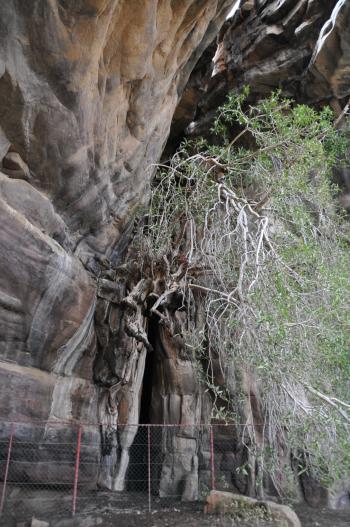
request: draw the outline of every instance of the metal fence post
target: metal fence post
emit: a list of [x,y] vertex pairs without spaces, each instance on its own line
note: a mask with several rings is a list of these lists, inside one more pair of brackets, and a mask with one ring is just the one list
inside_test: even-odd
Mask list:
[[72,516],[74,516],[76,512],[77,489],[78,487],[79,468],[80,460],[81,440],[82,432],[82,427],[81,425],[79,426],[77,442],[76,455],[75,465],[74,478],[73,494],[72,503]]
[[148,437],[148,502],[149,514],[151,511],[151,429],[149,425],[147,425]]
[[214,426],[210,425],[210,449],[211,469],[211,485],[212,489],[210,490],[215,490],[215,468],[214,449],[214,436],[213,427]]
[[6,487],[9,469],[13,440],[14,432],[14,424],[12,424],[11,427],[11,431],[8,446],[6,462],[4,475],[2,491],[1,497],[0,508],[0,517],[2,514],[3,510],[5,501]]

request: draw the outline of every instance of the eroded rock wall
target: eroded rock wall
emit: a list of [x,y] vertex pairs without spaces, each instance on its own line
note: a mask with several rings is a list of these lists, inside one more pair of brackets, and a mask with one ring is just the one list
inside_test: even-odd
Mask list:
[[348,3],[335,0],[261,1],[242,0],[239,8],[233,17],[226,21],[220,32],[216,45],[212,45],[205,59],[199,63],[191,77],[175,115],[173,127],[175,137],[180,135],[187,125],[192,124],[187,131],[189,135],[194,136],[208,133],[216,108],[225,101],[227,93],[232,90],[240,91],[245,85],[250,85],[251,101],[269,95],[273,90],[281,89],[283,94],[303,103],[321,105],[330,103],[339,116],[350,94],[349,75],[350,62],[349,47],[349,23],[350,9]]
[[[165,291],[159,280],[150,282],[140,276],[140,261],[133,269],[132,254],[125,259],[136,213],[148,200],[150,179],[166,142],[173,114],[177,106],[174,128],[177,136],[192,122],[188,132],[194,136],[207,131],[214,112],[229,91],[250,83],[253,97],[263,95],[278,87],[299,100],[320,104],[327,100],[340,114],[348,94],[348,3],[332,19],[337,1],[244,1],[234,18],[226,22],[220,34],[218,47],[207,48],[224,22],[233,0],[32,0],[25,2],[10,0],[0,6],[0,231],[0,332],[1,415],[11,421],[104,422],[101,436],[96,428],[89,436],[94,461],[97,455],[101,468],[88,478],[113,490],[125,490],[125,480],[141,408],[141,396],[147,353],[154,353],[150,421],[186,425],[186,431],[164,431],[159,490],[161,495],[183,492],[184,499],[195,499],[210,476],[208,435],[199,436],[195,423],[208,421],[212,404],[197,380],[193,362],[185,353],[175,326],[185,324],[179,304],[169,318],[175,325],[171,334],[160,324],[150,345],[145,314],[147,296]],[[246,454],[238,445],[235,453],[231,448],[232,436],[218,435],[222,452],[218,460],[223,479],[242,492],[253,492],[236,473]],[[50,434],[34,435],[29,426],[20,426],[16,432],[43,444]],[[335,26],[318,51],[322,30],[329,21]],[[206,49],[205,54],[186,88],[181,104],[177,105],[194,65]],[[28,467],[27,477],[40,480],[40,474]],[[53,433],[67,437],[56,425]],[[215,55],[214,69],[206,64]]]
[[[125,422],[137,422],[141,386],[146,350],[132,337],[124,334],[124,309],[119,307],[120,297],[114,295],[115,277],[111,268],[122,262],[137,209],[147,202],[150,180],[167,138],[171,121],[179,96],[196,61],[219,30],[231,5],[231,0],[86,0],[35,0],[25,1],[10,0],[0,5],[0,210],[1,222],[0,245],[0,297],[1,417],[11,421],[52,419],[97,421],[104,420],[107,406],[114,425],[121,419]],[[113,402],[116,392],[106,394],[104,389],[123,382],[122,398]],[[120,472],[108,486],[120,487],[125,464],[122,460]],[[120,440],[127,450],[134,436],[126,431]],[[122,294],[127,295],[129,285],[123,281]],[[121,401],[121,411],[110,411]],[[102,366],[95,365],[102,354]]]

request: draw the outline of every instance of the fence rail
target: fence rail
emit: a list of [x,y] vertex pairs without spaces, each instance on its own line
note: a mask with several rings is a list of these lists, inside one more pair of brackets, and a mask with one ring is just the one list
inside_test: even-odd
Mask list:
[[[207,424],[193,425],[124,425],[114,428],[99,424],[75,424],[55,421],[46,423],[2,422],[0,433],[0,522],[7,518],[23,521],[38,507],[50,509],[50,504],[58,506],[61,516],[73,516],[85,510],[91,501],[107,489],[124,493],[138,493],[137,507],[149,512],[164,505],[172,504],[177,500],[200,500],[219,483],[226,488],[230,487],[235,469],[232,465],[236,424],[224,425]],[[7,519],[3,525],[11,525]]]

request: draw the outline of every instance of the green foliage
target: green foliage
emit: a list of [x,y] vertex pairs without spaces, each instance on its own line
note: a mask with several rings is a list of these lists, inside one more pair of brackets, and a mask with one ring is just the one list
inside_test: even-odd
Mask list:
[[[223,373],[229,381],[233,372],[247,372],[256,379],[260,387],[261,401],[260,416],[266,423],[268,449],[259,446],[264,465],[271,475],[277,469],[282,439],[299,462],[299,472],[309,472],[326,483],[350,471],[349,426],[350,332],[350,275],[349,224],[346,215],[335,206],[334,197],[338,191],[332,181],[332,169],[336,163],[347,163],[348,137],[333,126],[333,115],[328,107],[321,111],[283,99],[278,92],[253,107],[246,104],[248,88],[241,94],[230,94],[227,103],[220,109],[212,130],[222,139],[220,146],[208,144],[205,140],[183,145],[168,167],[159,170],[151,204],[147,234],[143,240],[144,248],[157,258],[165,255],[175,270],[181,255],[185,255],[188,268],[185,278],[189,303],[193,300],[193,286],[203,292],[204,314],[202,326],[189,310],[187,345],[203,371],[202,375],[217,404],[216,414],[223,419],[223,411],[244,415],[238,385],[244,394],[248,389],[241,380],[232,391],[216,386],[214,362],[221,360]],[[250,437],[250,449],[257,448],[258,439]],[[240,128],[232,140],[232,131]]]

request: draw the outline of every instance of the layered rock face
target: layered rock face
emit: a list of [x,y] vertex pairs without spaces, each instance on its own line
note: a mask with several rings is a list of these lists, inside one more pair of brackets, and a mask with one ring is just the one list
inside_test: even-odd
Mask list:
[[274,90],[281,89],[283,94],[303,103],[321,105],[329,102],[340,115],[350,93],[349,76],[350,59],[349,52],[349,34],[347,30],[349,26],[350,9],[347,2],[332,0],[322,2],[313,0],[256,1],[242,0],[239,8],[231,19],[227,20],[219,35],[217,44],[212,46],[205,57],[199,63],[191,77],[175,115],[173,128],[175,137],[191,123],[188,134],[194,136],[207,133],[208,126],[218,105],[222,103],[230,90],[241,90],[245,85],[249,85],[252,100],[268,95]]
[[[247,84],[250,88],[249,102],[254,102],[279,88],[286,97],[290,97],[298,102],[321,107],[328,104],[334,110],[338,126],[342,126],[344,113],[349,109],[350,84],[349,79],[350,68],[349,37],[350,9],[348,2],[341,0],[301,0],[265,1],[241,0],[234,16],[227,20],[220,31],[216,42],[209,47],[198,63],[190,78],[174,116],[170,139],[165,152],[166,157],[173,153],[184,135],[189,137],[210,136],[210,129],[218,106],[222,104],[231,90],[240,92]],[[350,211],[350,170],[343,168],[335,168],[335,180],[343,190],[339,203]]]
[[[160,442],[164,446],[161,458],[162,469],[157,490],[162,495],[183,493],[183,498],[196,499],[201,483],[208,483],[210,448],[207,432],[200,437],[195,423],[208,421],[211,409],[210,397],[200,387],[192,360],[183,353],[183,342],[174,336],[184,323],[182,312],[174,299],[164,306],[175,326],[171,335],[164,326],[148,327],[144,316],[146,298],[152,293],[162,295],[162,281],[144,279],[128,250],[135,217],[149,198],[149,183],[166,141],[174,111],[176,136],[192,121],[189,131],[193,136],[207,130],[212,115],[229,90],[251,84],[253,96],[264,94],[281,85],[286,94],[317,104],[329,99],[340,114],[348,93],[348,4],[342,5],[332,18],[339,1],[244,1],[234,18],[225,23],[219,37],[219,46],[207,47],[219,32],[233,0],[33,0],[26,2],[10,0],[0,6],[0,209],[2,229],[0,235],[0,395],[1,417],[16,424],[16,435],[43,444],[50,437],[68,438],[69,432],[57,425],[40,435],[38,428],[19,423],[58,421],[95,423],[88,436],[87,458],[94,461],[96,469],[87,479],[115,490],[124,490],[131,448],[137,432],[137,424],[142,413],[142,388],[149,382],[147,402],[151,405],[142,420],[187,425],[185,430],[166,431]],[[241,492],[250,492],[243,480],[231,481],[246,452],[232,452],[232,437],[223,431],[217,438],[222,450],[219,460],[221,475]],[[193,68],[200,56],[204,56],[188,84],[181,105],[177,105]],[[27,467],[27,477],[40,481],[40,474]],[[215,54],[215,72],[208,64]],[[320,37],[334,27],[324,42]],[[101,435],[97,423],[104,423]]]
[[[1,231],[0,237],[1,417],[14,421],[58,419],[96,422],[105,421],[106,411],[112,422],[137,422],[146,351],[133,337],[124,332],[124,308],[118,304],[129,291],[126,281],[115,284],[115,266],[122,261],[137,209],[147,202],[149,183],[164,145],[179,96],[196,61],[217,33],[231,5],[231,0],[152,0],[145,2],[138,0],[33,0],[28,3],[11,0],[0,5],[0,199]],[[123,383],[122,400],[114,401],[115,394],[104,390]],[[132,441],[133,435],[126,431],[123,437],[127,449]],[[123,486],[121,475],[114,487]],[[18,424],[24,435],[30,433]]]
[[248,84],[254,93],[262,96],[278,86],[287,95],[307,103],[314,103],[335,98],[340,100],[349,95],[349,57],[346,50],[349,42],[349,34],[344,28],[348,27],[350,11],[346,3],[332,0],[323,2],[304,0],[296,2],[286,0],[269,2],[264,1],[256,2],[256,8],[253,2],[243,1],[240,9],[233,20],[223,29],[219,47],[214,59],[215,65],[214,74],[228,69],[229,83],[238,87]]

